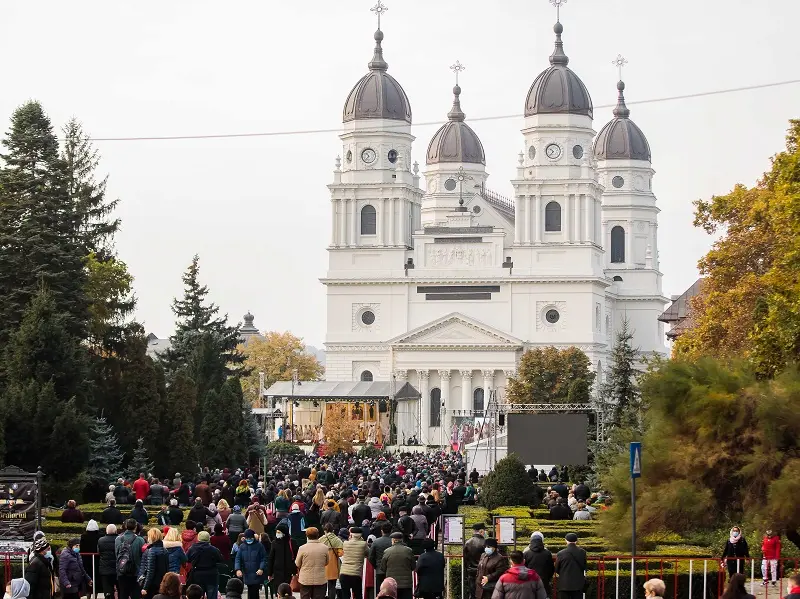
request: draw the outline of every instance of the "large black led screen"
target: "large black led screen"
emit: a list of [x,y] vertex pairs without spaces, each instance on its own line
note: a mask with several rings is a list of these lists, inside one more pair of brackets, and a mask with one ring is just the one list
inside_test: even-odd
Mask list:
[[588,418],[587,414],[507,414],[508,452],[517,454],[523,463],[529,465],[587,465],[587,434]]

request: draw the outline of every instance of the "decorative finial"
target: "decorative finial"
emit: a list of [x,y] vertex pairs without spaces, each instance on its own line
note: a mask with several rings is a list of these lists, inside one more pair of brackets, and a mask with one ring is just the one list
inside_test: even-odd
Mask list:
[[418,161],[415,161],[413,165],[413,172],[415,176],[417,176],[419,172],[419,165]]
[[460,104],[460,97],[461,89],[458,83],[459,74],[465,70],[465,66],[463,65],[457,59],[456,63],[448,67],[455,73],[456,83],[453,89],[454,97],[453,105],[451,110],[448,114],[448,119],[451,121],[464,121],[466,116],[461,109]]
[[335,167],[337,171],[340,170],[341,166],[341,158],[338,154],[335,161]]
[[381,15],[389,9],[380,1],[382,0],[378,0],[377,4],[369,10],[376,13],[378,20],[378,27],[374,35],[374,39],[376,43],[372,60],[368,65],[369,70],[378,70],[385,71],[388,69],[388,65],[383,58],[381,42],[384,39],[384,35],[380,28],[380,23]]
[[466,211],[468,209],[464,206],[463,189],[463,182],[469,180],[473,180],[473,177],[467,174],[464,169],[462,164],[457,172],[455,178],[459,182],[460,186],[459,195],[459,206],[456,210],[460,212]]
[[553,53],[550,57],[550,65],[568,65],[569,60],[563,50],[563,43],[561,37],[564,28],[560,22],[560,7],[568,1],[566,0],[550,0],[551,4],[557,8],[557,21],[554,27],[554,31],[556,35],[555,48]]
[[524,155],[523,151],[520,151],[518,157],[518,162],[520,166],[523,166],[524,162]]
[[382,4],[381,0],[378,0],[377,4],[369,10],[377,15],[377,25],[379,31],[380,29],[381,15],[387,11],[388,11],[388,7]]
[[612,62],[613,65],[617,66],[618,70],[618,80],[621,81],[623,80],[622,71],[623,67],[628,64],[628,60],[624,58],[621,54],[618,54],[616,58]]
[[566,4],[567,0],[550,0],[550,2],[557,10],[557,22],[560,22],[560,7],[565,4]]

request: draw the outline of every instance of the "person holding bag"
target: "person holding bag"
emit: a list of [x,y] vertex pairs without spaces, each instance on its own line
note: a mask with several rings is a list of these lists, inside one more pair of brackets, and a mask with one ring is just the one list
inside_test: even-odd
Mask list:
[[260,590],[263,585],[267,566],[267,556],[266,551],[262,543],[256,541],[256,536],[253,530],[249,529],[244,532],[244,542],[240,545],[235,557],[235,566],[236,576],[242,579],[247,589],[248,599],[259,599]]
[[327,590],[327,599],[335,599],[336,595],[336,584],[339,577],[341,563],[340,559],[343,554],[343,544],[341,540],[333,531],[333,525],[329,522],[324,525],[324,533],[319,541],[328,548],[328,562],[326,566]]

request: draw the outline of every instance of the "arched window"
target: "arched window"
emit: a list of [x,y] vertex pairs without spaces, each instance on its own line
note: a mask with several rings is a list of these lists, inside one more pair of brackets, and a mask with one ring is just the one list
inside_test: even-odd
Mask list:
[[441,426],[441,390],[438,388],[433,388],[430,392],[430,426],[435,427]]
[[361,373],[360,381],[365,382],[372,382],[373,380],[373,375],[370,370],[366,370]]
[[370,205],[365,205],[361,211],[361,235],[376,235],[376,209]]
[[561,231],[561,207],[559,203],[551,200],[545,207],[545,231],[552,232]]
[[625,229],[621,226],[614,226],[611,231],[611,263],[625,263]]
[[484,409],[484,388],[476,388],[473,393],[473,409],[476,413],[475,416],[482,416]]

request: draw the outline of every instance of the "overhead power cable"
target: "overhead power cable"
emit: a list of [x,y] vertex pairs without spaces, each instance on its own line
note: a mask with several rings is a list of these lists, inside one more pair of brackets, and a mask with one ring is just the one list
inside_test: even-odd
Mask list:
[[[341,133],[342,127],[334,128],[298,130],[211,134],[181,135],[147,136],[110,137],[91,137],[92,141],[102,142],[121,141],[153,141],[188,140],[288,136],[322,134]],[[666,102],[718,95],[790,85],[800,83],[800,79],[793,79],[784,81],[745,86],[649,99],[625,102],[630,106]],[[492,121],[524,117],[523,114],[500,115],[470,118],[469,122]],[[414,127],[431,126],[440,125],[443,121],[437,120],[413,124]],[[594,110],[610,108],[614,108],[617,104],[596,105]],[[406,124],[397,124],[396,128],[404,128]],[[395,125],[387,125],[383,129],[392,129]]]

